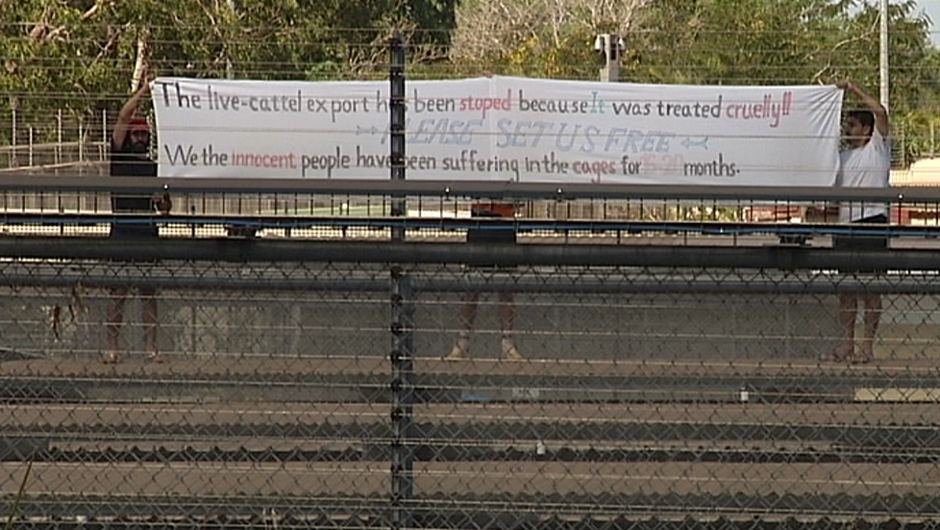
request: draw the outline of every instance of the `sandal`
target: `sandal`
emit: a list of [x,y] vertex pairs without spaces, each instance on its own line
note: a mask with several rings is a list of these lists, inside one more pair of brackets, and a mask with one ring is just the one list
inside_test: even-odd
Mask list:
[[165,358],[156,352],[152,352],[146,355],[147,361],[158,364],[162,364],[165,362]]
[[117,352],[113,351],[109,351],[103,356],[101,360],[102,364],[117,364],[121,362],[121,354]]
[[821,362],[844,362],[854,357],[851,353],[842,353],[837,350],[833,350],[828,352],[820,354],[817,359]]
[[874,355],[860,355],[858,356],[854,356],[848,361],[852,364],[866,364],[870,363],[874,361]]

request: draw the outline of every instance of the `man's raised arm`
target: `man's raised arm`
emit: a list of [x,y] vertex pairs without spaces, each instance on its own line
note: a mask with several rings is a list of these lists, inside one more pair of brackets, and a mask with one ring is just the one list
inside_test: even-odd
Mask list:
[[887,110],[880,101],[867,93],[850,81],[846,80],[837,84],[838,87],[853,93],[871,110],[875,118],[875,125],[883,137],[889,136],[889,122]]

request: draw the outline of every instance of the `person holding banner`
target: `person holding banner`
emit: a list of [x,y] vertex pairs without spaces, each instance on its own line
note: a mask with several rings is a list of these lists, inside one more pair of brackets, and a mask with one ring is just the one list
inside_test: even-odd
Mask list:
[[[114,177],[157,177],[157,164],[149,157],[150,143],[150,126],[145,118],[135,116],[141,103],[149,94],[149,82],[143,81],[140,87],[123,106],[118,115],[112,134],[110,160],[110,174]],[[107,329],[108,350],[103,360],[104,364],[121,362],[123,351],[120,344],[120,330],[123,319],[123,309],[130,290],[126,287],[116,287],[111,290],[111,304],[106,325]],[[137,290],[142,298],[142,317],[148,360],[162,363],[157,344],[157,315],[156,292],[153,287],[142,287]],[[155,209],[163,214],[168,214],[172,206],[168,193],[161,196],[134,196],[112,195],[111,200],[112,212],[116,214],[131,213],[153,213]],[[153,224],[135,224],[115,222],[110,227],[110,238],[118,240],[155,240],[158,236],[157,226]]]
[[[887,110],[879,101],[848,80],[837,85],[858,97],[867,109],[847,112],[844,123],[844,134],[850,148],[841,152],[841,167],[836,180],[836,186],[878,188],[888,187],[891,158],[889,139],[889,123]],[[848,361],[855,363],[867,363],[874,359],[874,341],[880,321],[882,307],[880,295],[875,294],[842,294],[840,298],[839,318],[842,329],[840,343],[831,354],[824,356],[824,360]],[[888,222],[888,209],[884,203],[842,203],[839,209],[839,223],[885,224]],[[883,249],[887,247],[887,238],[881,237],[853,236],[835,236],[833,247],[844,250],[864,250]],[[855,323],[860,304],[863,308],[863,336],[856,351],[855,334]],[[854,270],[850,272],[866,272],[859,270]]]
[[[499,307],[501,358],[508,361],[520,361],[524,359],[515,344],[512,334],[514,315],[514,302],[513,293],[501,290],[498,294]],[[470,291],[465,294],[463,308],[460,316],[462,328],[450,352],[444,359],[448,360],[463,360],[469,358],[470,335],[473,329],[479,301],[479,293]],[[467,242],[478,244],[516,244],[516,230],[506,230],[479,228],[472,228],[467,232]],[[471,206],[471,217],[492,217],[511,218],[515,216],[515,204],[493,202],[491,203],[476,203]]]

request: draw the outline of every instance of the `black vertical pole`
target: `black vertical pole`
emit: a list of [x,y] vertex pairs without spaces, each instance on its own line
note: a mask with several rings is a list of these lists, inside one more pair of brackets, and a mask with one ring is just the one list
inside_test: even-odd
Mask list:
[[[390,178],[394,181],[405,181],[405,162],[406,148],[405,144],[406,110],[405,75],[405,50],[403,38],[397,32],[392,41],[390,52],[390,99],[389,104],[390,118]],[[400,196],[392,196],[391,215],[395,216],[404,217],[406,213],[405,199]],[[400,242],[404,240],[404,229],[400,227],[394,227],[392,233],[393,241]]]
[[393,431],[391,446],[391,471],[392,505],[391,530],[401,530],[412,526],[408,502],[413,496],[414,439],[412,435],[414,385],[413,376],[413,352],[414,348],[413,333],[414,312],[412,279],[395,265],[391,270],[392,346],[390,356],[393,374],[391,384],[392,400],[391,419]]
[[[390,388],[392,395],[391,420],[393,431],[391,446],[391,509],[390,530],[400,530],[413,526],[408,502],[413,496],[414,446],[412,432],[413,419],[414,351],[414,298],[412,280],[399,264],[393,264],[390,273],[391,345],[390,360],[393,374]],[[390,140],[391,180],[405,180],[405,59],[404,41],[398,33],[393,39],[390,49]],[[406,214],[404,197],[392,195],[392,216],[403,218]],[[404,227],[393,227],[392,240],[398,242],[404,241]]]

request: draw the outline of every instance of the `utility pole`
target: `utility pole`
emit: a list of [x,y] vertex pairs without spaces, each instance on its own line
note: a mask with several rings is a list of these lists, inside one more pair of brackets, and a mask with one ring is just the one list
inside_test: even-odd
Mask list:
[[888,0],[880,0],[880,103],[887,109],[889,109],[889,98],[888,45]]
[[[624,45],[623,39],[617,35],[604,33],[596,36],[594,44],[594,48],[601,65],[599,72],[599,77],[601,82],[620,82],[620,60]],[[600,183],[600,176],[592,178],[592,182]]]
[[597,52],[602,64],[599,74],[601,82],[619,82],[619,71],[621,54],[624,48],[624,44],[623,39],[616,35],[610,34],[598,34],[595,40],[594,47],[595,51]]

